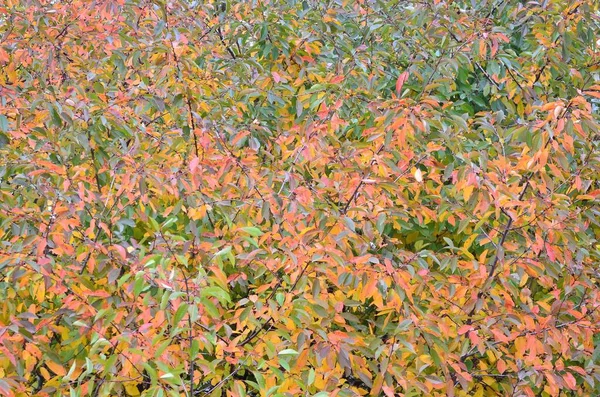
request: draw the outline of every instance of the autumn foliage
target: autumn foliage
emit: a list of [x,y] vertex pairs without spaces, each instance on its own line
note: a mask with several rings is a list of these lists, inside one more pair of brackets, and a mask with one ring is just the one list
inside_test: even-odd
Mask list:
[[192,0],[5,0],[0,3],[0,394],[11,396],[517,396],[600,396],[600,144],[598,108],[600,101],[600,6],[597,1],[435,0],[414,1]]

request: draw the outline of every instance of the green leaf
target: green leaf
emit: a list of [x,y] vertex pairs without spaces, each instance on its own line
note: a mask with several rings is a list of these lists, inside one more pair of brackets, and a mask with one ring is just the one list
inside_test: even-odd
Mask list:
[[259,228],[255,227],[243,227],[239,229],[249,234],[254,237],[263,235],[264,234]]
[[215,256],[220,257],[221,257],[228,254],[232,251],[232,247],[230,246],[228,246],[220,250],[216,253],[215,252]]
[[97,82],[94,83],[93,86],[95,92],[100,94],[104,93],[104,87],[102,83],[97,81]]
[[58,127],[62,127],[63,123],[62,119],[56,107],[54,106],[50,106],[49,109],[52,123],[56,126]]
[[173,326],[176,327],[183,318],[186,313],[187,313],[188,305],[187,303],[181,303],[178,308],[173,318]]
[[290,349],[284,349],[277,354],[280,355],[297,355],[299,354],[296,350]]
[[205,287],[201,289],[200,295],[203,297],[214,297],[218,299],[221,304],[231,303],[231,298],[228,292],[225,291],[219,287],[215,286],[208,286],[210,287]]
[[7,132],[9,131],[9,127],[8,120],[6,116],[2,114],[0,114],[0,131],[3,132]]
[[312,367],[309,371],[307,379],[307,385],[310,386],[314,383],[316,374],[314,369]]

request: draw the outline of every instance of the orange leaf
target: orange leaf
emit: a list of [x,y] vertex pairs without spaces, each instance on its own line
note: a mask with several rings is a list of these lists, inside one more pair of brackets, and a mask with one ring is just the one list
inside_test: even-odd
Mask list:
[[344,79],[344,75],[339,75],[331,79],[331,83],[333,84],[337,84],[343,81]]
[[600,92],[594,91],[584,91],[585,94],[596,98],[600,98]]
[[384,377],[383,378],[384,373],[379,373],[381,374],[378,374],[373,383],[373,384],[370,395],[373,396],[379,395],[381,391],[383,385]]
[[47,361],[46,364],[47,367],[58,376],[62,376],[66,375],[67,372],[64,367],[52,361]]

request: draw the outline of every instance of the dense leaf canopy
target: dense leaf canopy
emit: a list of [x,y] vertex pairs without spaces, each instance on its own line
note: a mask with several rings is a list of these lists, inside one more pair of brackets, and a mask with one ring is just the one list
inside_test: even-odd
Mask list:
[[600,17],[598,1],[307,0],[197,1],[169,0],[3,0],[0,5],[0,393],[11,396],[328,396],[600,395],[600,146],[598,107],[600,100]]

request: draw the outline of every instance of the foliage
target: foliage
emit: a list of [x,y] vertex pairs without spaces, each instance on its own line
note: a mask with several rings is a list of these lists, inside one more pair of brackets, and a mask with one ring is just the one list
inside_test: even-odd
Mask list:
[[507,395],[544,396],[600,394],[600,222],[600,161],[597,108],[600,97],[599,3],[595,1],[408,1],[350,0],[154,1],[111,0],[85,1],[5,0],[0,9],[0,392],[6,395],[136,396],[451,395]]

